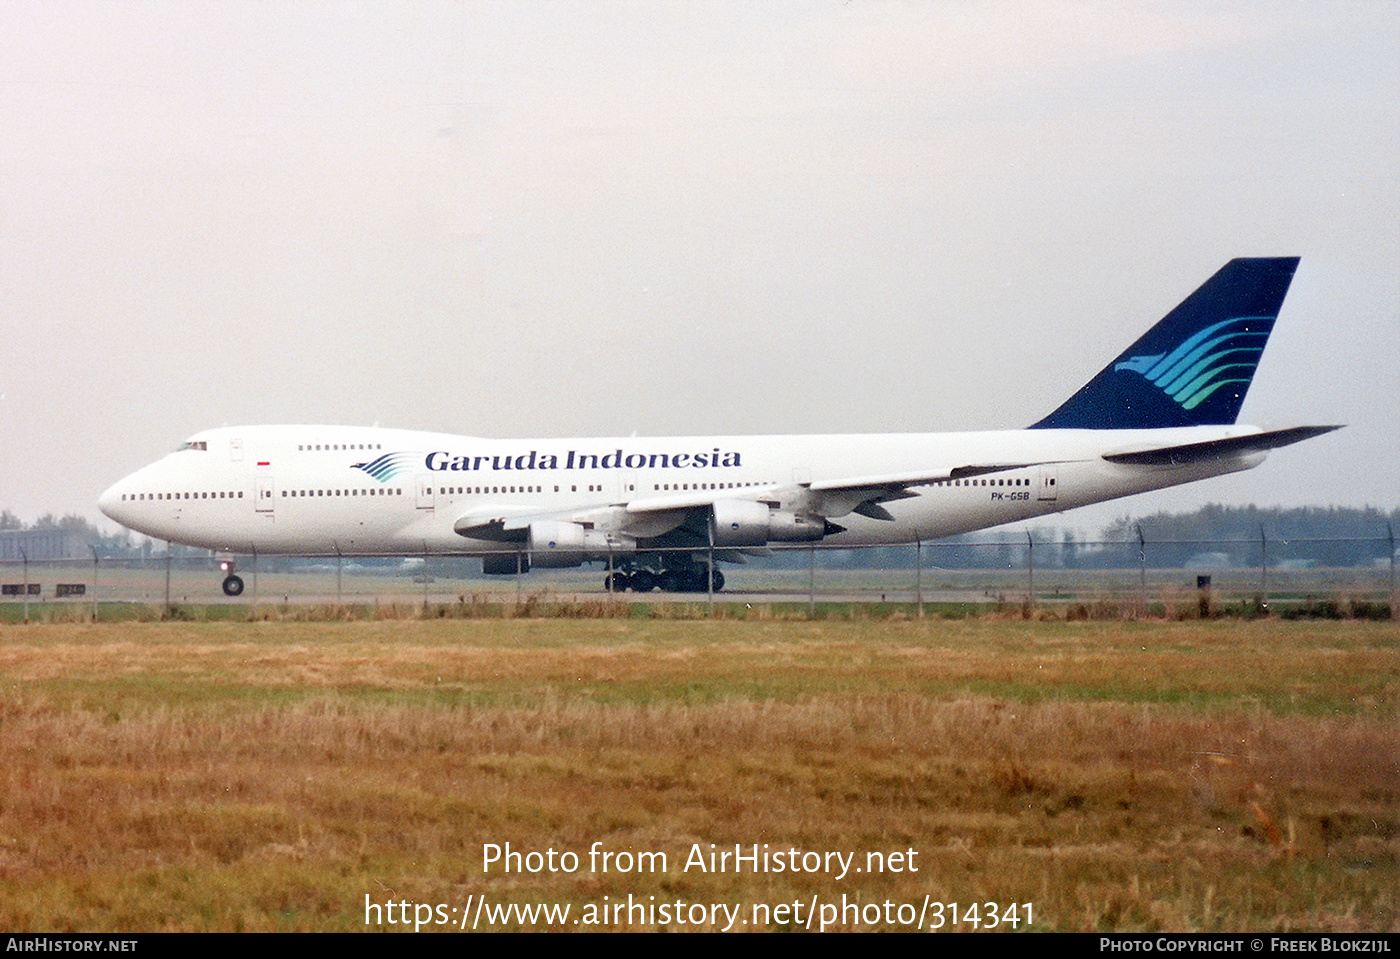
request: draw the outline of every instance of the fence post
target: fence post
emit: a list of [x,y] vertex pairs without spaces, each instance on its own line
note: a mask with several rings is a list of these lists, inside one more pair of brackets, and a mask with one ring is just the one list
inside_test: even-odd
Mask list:
[[93,581],[92,618],[95,624],[98,620],[98,598],[97,594],[98,586],[98,568],[99,558],[95,547],[89,545],[89,549],[93,554]]
[[1034,544],[1031,533],[1028,529],[1026,533],[1027,543],[1027,565],[1028,571],[1027,612],[1028,619],[1034,613],[1035,607],[1034,572],[1034,556],[1033,552]]
[[1387,522],[1389,550],[1390,596],[1391,620],[1400,619],[1400,609],[1397,609],[1396,576],[1396,549],[1393,523]]
[[923,619],[924,615],[924,608],[922,590],[922,542],[921,538],[916,541],[916,593],[917,615],[918,619]]
[[1261,568],[1260,591],[1260,604],[1267,609],[1267,540],[1265,531],[1262,523],[1260,527],[1261,549]]
[[714,619],[714,584],[715,568],[714,545],[714,524],[713,519],[707,523],[707,568],[706,572],[707,588],[708,617]]
[[1138,616],[1145,616],[1146,610],[1145,538],[1139,522],[1135,526],[1139,544],[1139,555],[1140,577],[1138,600]]

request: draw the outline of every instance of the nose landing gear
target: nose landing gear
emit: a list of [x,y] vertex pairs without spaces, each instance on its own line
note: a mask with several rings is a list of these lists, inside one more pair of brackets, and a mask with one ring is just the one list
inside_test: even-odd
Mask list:
[[220,564],[220,569],[227,573],[222,583],[222,589],[226,596],[233,597],[240,596],[244,590],[244,580],[234,573],[235,565],[232,561],[226,561]]

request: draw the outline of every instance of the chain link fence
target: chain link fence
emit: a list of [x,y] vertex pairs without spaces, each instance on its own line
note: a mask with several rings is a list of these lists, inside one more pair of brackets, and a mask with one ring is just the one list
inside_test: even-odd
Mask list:
[[[1275,539],[1263,532],[1255,539],[1152,541],[1140,535],[1135,541],[1036,540],[1034,532],[1017,539],[941,541],[857,550],[802,546],[775,549],[741,564],[719,563],[724,589],[712,594],[703,575],[666,580],[658,573],[670,558],[642,553],[626,559],[658,570],[652,591],[625,590],[625,599],[781,603],[877,603],[968,608],[1005,606],[1074,615],[1211,613],[1231,609],[1388,617],[1396,604],[1396,548],[1391,530],[1375,538]],[[0,562],[0,603],[13,618],[29,618],[32,607],[58,607],[99,618],[112,603],[167,612],[171,607],[225,605],[419,605],[541,602],[607,595],[608,562],[594,562],[575,569],[530,569],[522,554],[519,575],[484,575],[480,558],[425,555],[388,558],[333,557],[316,559],[252,556],[233,558],[245,588],[240,596],[225,596],[220,558],[187,550],[149,556]],[[499,556],[505,568],[515,568],[515,551]]]

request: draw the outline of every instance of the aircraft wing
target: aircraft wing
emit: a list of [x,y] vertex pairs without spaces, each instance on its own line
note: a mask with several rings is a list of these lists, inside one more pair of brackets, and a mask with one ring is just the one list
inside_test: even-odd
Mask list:
[[503,542],[524,542],[533,523],[564,522],[640,540],[663,537],[688,525],[695,531],[704,528],[696,514],[723,500],[751,501],[828,518],[854,513],[876,519],[891,521],[895,519],[880,503],[918,496],[913,487],[1040,465],[1034,462],[998,464],[974,464],[910,472],[883,474],[782,485],[706,490],[678,491],[636,498],[626,502],[585,505],[573,509],[544,512],[505,504],[475,507],[454,520],[454,531],[465,537]]
[[[461,536],[503,542],[525,542],[532,524],[546,522],[570,523],[635,540],[652,540],[688,528],[691,540],[704,528],[703,513],[720,501],[738,500],[764,503],[774,508],[823,517],[829,520],[852,513],[889,522],[895,518],[880,504],[918,496],[915,487],[1050,464],[1056,459],[1006,463],[966,464],[933,469],[753,487],[681,491],[638,497],[625,502],[585,504],[575,508],[545,512],[512,504],[480,505],[459,516],[452,527]],[[1101,455],[1104,460],[1122,465],[1169,467],[1272,450],[1340,429],[1340,425],[1296,427],[1200,442],[1126,449]]]
[[531,526],[538,523],[566,523],[635,540],[650,539],[670,532],[685,524],[695,509],[713,503],[721,491],[712,491],[701,497],[698,492],[683,498],[652,498],[621,504],[583,504],[578,507],[564,510],[542,511],[516,506],[494,506],[476,507],[458,517],[453,524],[454,531],[464,537],[502,542],[526,542]]
[[[460,518],[453,526],[463,536],[521,542],[532,523],[544,521],[569,522],[637,539],[648,539],[665,535],[688,525],[698,528],[696,510],[706,510],[722,500],[745,500],[831,519],[852,513],[889,522],[895,518],[880,504],[918,496],[915,487],[1050,464],[1054,459],[1004,463],[966,464],[925,470],[818,480],[793,484],[729,489],[678,491],[635,498],[624,503],[602,504],[549,513],[521,511],[518,507],[477,508]],[[1340,425],[1297,427],[1200,442],[1124,450],[1103,455],[1103,460],[1126,465],[1173,467],[1201,461],[1268,451],[1341,429]]]
[[574,513],[570,511],[543,512],[516,505],[496,504],[477,506],[459,516],[453,523],[454,532],[464,537],[502,542],[525,542],[529,524],[545,521],[575,522]]
[[918,496],[912,487],[1043,465],[1040,461],[996,464],[969,464],[933,470],[815,481],[798,485],[803,494],[795,498],[793,505],[828,518],[842,516],[852,512],[874,519],[891,521],[895,518],[879,504],[886,502]]

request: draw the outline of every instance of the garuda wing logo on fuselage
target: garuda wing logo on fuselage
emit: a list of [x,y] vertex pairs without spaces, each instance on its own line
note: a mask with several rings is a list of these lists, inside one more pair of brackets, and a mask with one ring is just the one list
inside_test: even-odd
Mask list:
[[409,469],[411,464],[420,454],[408,452],[394,452],[385,454],[370,462],[354,464],[353,468],[362,470],[381,483],[386,483],[396,476]]
[[1139,373],[1161,389],[1186,411],[1193,409],[1222,387],[1249,383],[1258,364],[1274,321],[1274,317],[1237,317],[1206,327],[1166,354],[1133,356],[1114,365],[1115,371],[1127,370]]

